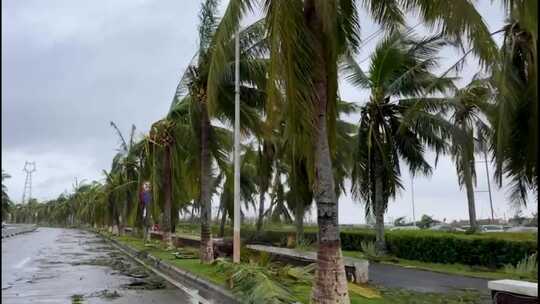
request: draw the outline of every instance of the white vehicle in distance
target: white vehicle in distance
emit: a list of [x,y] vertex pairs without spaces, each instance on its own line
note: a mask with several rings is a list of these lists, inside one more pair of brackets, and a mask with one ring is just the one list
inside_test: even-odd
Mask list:
[[396,226],[391,228],[390,227],[390,231],[403,230],[420,230],[420,228],[416,226]]
[[512,227],[505,231],[508,232],[524,232],[537,233],[539,228],[535,227],[517,226],[516,227]]
[[500,232],[505,232],[505,231],[502,225],[485,225],[481,226],[481,232],[485,233]]
[[463,232],[467,231],[458,227],[453,227],[449,225],[445,224],[437,224],[439,225],[435,225],[429,228],[429,230],[440,231],[459,232]]

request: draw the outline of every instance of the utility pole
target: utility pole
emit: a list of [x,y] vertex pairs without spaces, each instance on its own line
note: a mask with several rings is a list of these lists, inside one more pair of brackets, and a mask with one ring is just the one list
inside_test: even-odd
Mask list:
[[412,203],[413,219],[413,226],[416,226],[415,214],[414,197],[414,188],[413,181],[413,177],[411,174],[411,191]]
[[31,162],[25,161],[25,164],[23,169],[26,173],[25,183],[23,191],[22,199],[21,203],[24,204],[26,199],[28,203],[31,199],[32,181],[32,173],[36,171],[36,167],[35,162]]
[[240,73],[239,64],[240,50],[239,37],[240,31],[238,28],[235,38],[235,112],[234,135],[234,217],[233,240],[233,263],[240,263],[240,137],[240,131],[239,133],[240,125]]

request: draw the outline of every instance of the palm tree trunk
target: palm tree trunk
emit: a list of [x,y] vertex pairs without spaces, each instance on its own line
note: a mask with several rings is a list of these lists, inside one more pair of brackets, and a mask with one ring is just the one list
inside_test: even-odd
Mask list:
[[374,197],[375,209],[374,207],[375,215],[376,241],[375,245],[378,253],[384,255],[386,251],[386,247],[384,233],[384,219],[385,205],[383,193],[382,179],[376,175],[375,180],[375,186]]
[[264,208],[265,192],[261,190],[259,194],[259,206],[257,222],[256,227],[256,231],[257,235],[259,235],[261,231],[263,222]]
[[201,168],[200,177],[201,228],[200,258],[202,263],[212,263],[214,258],[211,231],[210,227],[211,213],[211,195],[210,191],[211,181],[211,170],[210,149],[209,145],[210,141],[210,123],[207,110],[206,103],[203,103],[201,107],[201,143],[200,148],[201,155],[200,164]]
[[119,221],[118,208],[117,204],[115,204],[115,202],[111,200],[110,203],[112,207],[112,223],[111,232],[114,234],[118,234]]
[[469,223],[472,231],[478,231],[478,226],[476,220],[475,202],[473,182],[472,180],[471,163],[465,156],[463,159],[463,173],[467,196],[469,216]]
[[223,206],[223,210],[221,216],[220,228],[219,235],[222,239],[224,236],[224,231],[226,222],[227,210],[225,207],[226,206]]
[[315,183],[314,196],[317,204],[318,232],[317,272],[311,295],[311,303],[338,304],[350,303],[345,269],[342,256],[338,220],[338,210],[327,130],[327,107],[328,101],[327,90],[328,86],[326,53],[322,22],[313,0],[305,0],[304,5],[304,15],[309,29],[314,38],[315,63],[312,75],[315,90],[314,119],[316,123],[315,142]]
[[170,146],[166,146],[164,150],[163,165],[163,180],[164,202],[163,230],[163,241],[170,247],[172,247],[171,224],[172,195],[171,167],[170,150]]
[[126,201],[123,201],[121,204],[119,210],[120,208],[118,215],[119,213],[118,220],[118,233],[119,235],[123,235],[124,234],[125,220]]
[[296,236],[296,245],[300,244],[303,240],[304,236],[304,229],[303,224],[304,212],[303,203],[300,199],[296,199],[295,212]]

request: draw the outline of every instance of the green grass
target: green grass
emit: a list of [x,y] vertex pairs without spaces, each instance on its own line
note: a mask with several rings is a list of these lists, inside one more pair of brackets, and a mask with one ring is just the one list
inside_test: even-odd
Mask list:
[[[503,268],[497,269],[492,269],[480,266],[472,266],[460,264],[446,264],[425,262],[414,260],[410,260],[392,257],[391,261],[384,261],[382,262],[406,267],[410,267],[437,272],[473,277],[489,279],[511,279],[532,281],[537,283],[537,279],[530,275],[526,275],[508,272],[505,272]],[[530,240],[535,235],[531,233],[496,233],[468,235],[463,233],[458,233],[467,238],[484,238],[488,237],[505,238],[516,240]],[[182,235],[197,235],[200,226],[192,224],[181,223],[177,229],[177,234]],[[294,225],[284,225],[278,226],[267,225],[264,229],[294,232]],[[450,232],[426,231],[393,231],[392,233],[421,233],[431,235],[437,235],[446,234]],[[342,251],[345,256],[360,258],[366,258],[360,251]],[[303,251],[316,251],[316,247],[314,243],[312,246],[300,246],[296,249]],[[365,231],[367,229],[346,228],[342,231],[353,232]],[[306,232],[318,228],[314,226],[307,226]],[[244,225],[243,229],[254,229],[249,225]]]
[[[214,265],[201,264],[198,259],[176,259],[173,254],[176,250],[166,250],[163,243],[159,241],[153,241],[149,242],[150,246],[145,245],[141,239],[130,236],[113,236],[114,239],[137,250],[146,252],[154,256],[170,263],[181,269],[185,270],[209,281],[227,288],[227,279],[224,273],[217,271],[217,267]],[[451,304],[466,303],[475,304],[480,302],[478,293],[470,291],[457,292],[452,294],[428,294],[396,289],[374,288],[382,294],[382,298],[376,299],[368,299],[352,292],[350,294],[351,304],[377,304],[388,303],[405,304],[444,303]],[[309,303],[311,289],[311,285],[300,283],[296,283],[291,286],[287,286],[298,300],[303,303]]]
[[[409,267],[437,272],[473,277],[489,279],[507,279],[526,280],[536,282],[537,280],[531,276],[524,276],[512,273],[505,272],[504,269],[498,269],[494,270],[486,267],[465,265],[461,264],[449,264],[433,263],[403,259],[392,257],[391,261],[382,261],[382,263],[386,263],[405,267]],[[343,251],[343,255],[349,257],[366,259],[365,255],[361,252],[355,251]]]
[[[483,303],[485,299],[475,291],[460,291],[450,294],[421,293],[399,289],[392,289],[378,288],[382,296],[381,298],[369,299],[361,296],[354,293],[350,293],[351,304],[386,304],[390,303],[397,304],[435,304],[439,303],[452,304],[472,304]],[[304,284],[298,284],[290,289],[301,303],[309,303],[311,291],[311,286]]]

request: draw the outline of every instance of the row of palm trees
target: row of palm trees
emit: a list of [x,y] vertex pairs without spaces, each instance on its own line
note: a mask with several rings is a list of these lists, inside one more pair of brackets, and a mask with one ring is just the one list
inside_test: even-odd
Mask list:
[[[502,46],[498,48],[472,1],[370,0],[359,4],[352,0],[265,0],[261,4],[263,18],[240,30],[241,120],[242,145],[241,196],[245,207],[257,210],[256,231],[261,231],[265,220],[294,221],[301,240],[304,215],[314,200],[317,208],[318,238],[318,267],[312,293],[313,303],[349,303],[349,299],[340,243],[337,210],[338,197],[345,192],[345,180],[352,180],[351,193],[376,220],[376,244],[379,251],[385,252],[383,217],[389,202],[401,187],[401,169],[406,164],[411,174],[431,175],[434,166],[424,156],[430,149],[438,155],[449,154],[455,161],[460,185],[464,185],[467,193],[471,229],[477,228],[474,199],[474,158],[479,149],[489,150],[496,165],[495,175],[501,187],[504,175],[512,181],[512,200],[524,204],[528,188],[537,193],[537,56],[537,2],[533,0],[502,0],[508,18]],[[200,11],[199,48],[181,78],[166,116],[152,125],[148,134],[136,141],[134,125],[127,141],[112,121],[121,143],[110,170],[104,172],[106,182],[76,185],[74,192],[37,207],[29,215],[59,224],[86,224],[112,227],[121,234],[125,225],[143,229],[142,206],[138,197],[142,184],[149,180],[152,185],[153,201],[150,212],[153,219],[162,225],[165,240],[170,243],[179,213],[197,215],[201,225],[201,263],[211,263],[214,257],[210,227],[212,197],[219,196],[219,214],[222,234],[226,219],[233,216],[232,123],[234,115],[234,38],[242,17],[258,8],[254,0],[231,0],[221,18],[217,16],[217,0],[205,0]],[[476,75],[468,86],[457,89],[450,69],[441,75],[434,74],[440,63],[438,52],[446,46],[459,46],[468,50],[452,68],[459,68],[468,54],[475,56],[484,68],[484,76]],[[361,48],[359,8],[364,8],[386,33],[371,55],[368,69],[363,71],[356,59]],[[357,104],[342,100],[337,92],[340,75],[357,88],[369,92],[369,97]],[[418,37],[405,24],[406,13],[414,13],[426,25],[438,30],[435,36]],[[344,119],[352,113],[360,113],[360,121],[353,125]]]

